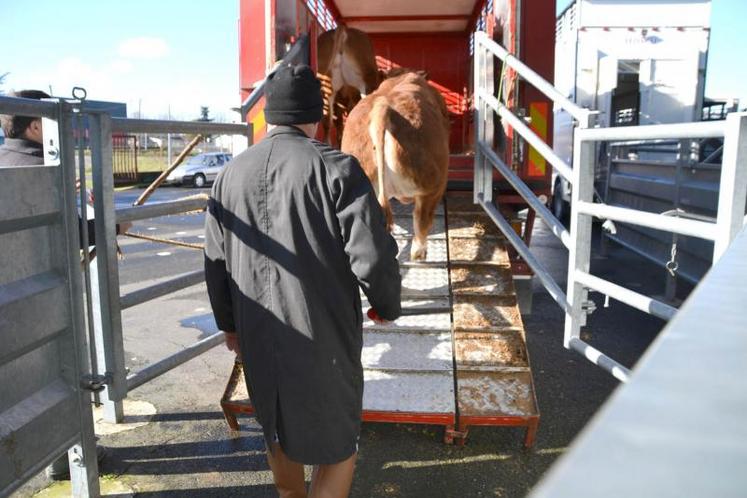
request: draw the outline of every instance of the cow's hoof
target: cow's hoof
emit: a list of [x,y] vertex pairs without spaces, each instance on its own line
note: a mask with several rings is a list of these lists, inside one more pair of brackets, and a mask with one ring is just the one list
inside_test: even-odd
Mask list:
[[411,261],[424,261],[427,256],[427,248],[426,246],[415,241],[413,241],[412,250],[411,248],[410,257]]

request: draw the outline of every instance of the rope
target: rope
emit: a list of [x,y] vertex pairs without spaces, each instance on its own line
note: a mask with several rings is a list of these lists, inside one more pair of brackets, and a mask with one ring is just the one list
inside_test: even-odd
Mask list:
[[129,231],[122,234],[130,237],[149,241],[183,247],[194,249],[203,250],[204,248],[204,244],[189,243],[176,240],[150,236],[135,232],[131,232]]

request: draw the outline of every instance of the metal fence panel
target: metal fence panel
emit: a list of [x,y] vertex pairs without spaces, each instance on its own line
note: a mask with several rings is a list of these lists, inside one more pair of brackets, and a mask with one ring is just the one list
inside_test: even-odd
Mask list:
[[138,155],[137,136],[132,135],[114,134],[112,138],[113,166],[114,183],[136,182],[138,179],[138,168],[137,159]]
[[[80,476],[81,465],[87,464],[84,483],[76,482],[74,496],[99,496],[89,393],[80,389],[81,375],[85,362],[79,354],[85,350],[81,302],[80,269],[77,264],[78,228],[73,196],[74,162],[70,153],[60,166],[39,166],[0,168],[0,320],[4,346],[0,358],[0,496],[6,496],[74,445],[84,456],[71,472]],[[62,126],[70,129],[69,115]]]

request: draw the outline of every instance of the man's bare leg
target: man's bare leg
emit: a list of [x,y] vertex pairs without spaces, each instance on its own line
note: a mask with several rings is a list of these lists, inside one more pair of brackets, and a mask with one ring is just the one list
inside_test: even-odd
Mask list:
[[304,476],[304,468],[303,464],[292,461],[285,454],[278,443],[273,443],[272,452],[267,451],[267,457],[269,465],[273,473],[274,482],[280,497],[281,498],[307,498]]
[[352,482],[357,454],[356,452],[350,458],[336,464],[315,466],[312,475],[312,479],[309,494],[309,498],[348,498]]

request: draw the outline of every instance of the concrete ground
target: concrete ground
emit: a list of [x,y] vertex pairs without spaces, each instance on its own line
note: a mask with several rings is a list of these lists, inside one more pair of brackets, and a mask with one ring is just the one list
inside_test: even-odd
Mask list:
[[[541,416],[537,440],[533,450],[522,449],[523,430],[503,427],[474,427],[464,448],[443,445],[441,428],[432,426],[380,424],[363,424],[360,451],[352,492],[353,497],[524,497],[567,447],[618,384],[611,376],[562,346],[563,314],[538,282],[534,282],[534,313],[524,317],[529,351]],[[129,496],[127,488],[139,497],[255,497],[276,496],[264,454],[264,446],[258,426],[250,418],[241,419],[242,429],[237,438],[230,435],[218,404],[232,366],[233,356],[222,345],[131,392],[128,399],[153,404],[156,414],[127,415],[126,423],[148,422],[123,432],[100,436],[99,444],[107,449],[100,472],[123,487],[109,496]],[[126,364],[133,372],[216,331],[203,284],[123,312]],[[599,309],[590,317],[584,339],[628,366],[632,366],[663,325],[662,321],[615,302],[604,309],[602,295],[591,294]],[[126,258],[119,264],[122,293],[201,266],[201,251],[119,238]],[[643,293],[663,294],[664,272],[631,253],[614,247],[609,258],[594,257],[591,272]],[[133,230],[152,235],[201,243],[203,215],[184,215],[137,222]],[[549,268],[555,278],[564,285],[568,253],[542,224],[538,224],[533,237],[533,251]],[[192,189],[160,188],[154,200],[165,200],[195,193]],[[139,193],[138,189],[117,193],[117,203],[129,204]],[[16,495],[27,496],[47,483],[40,477]]]

